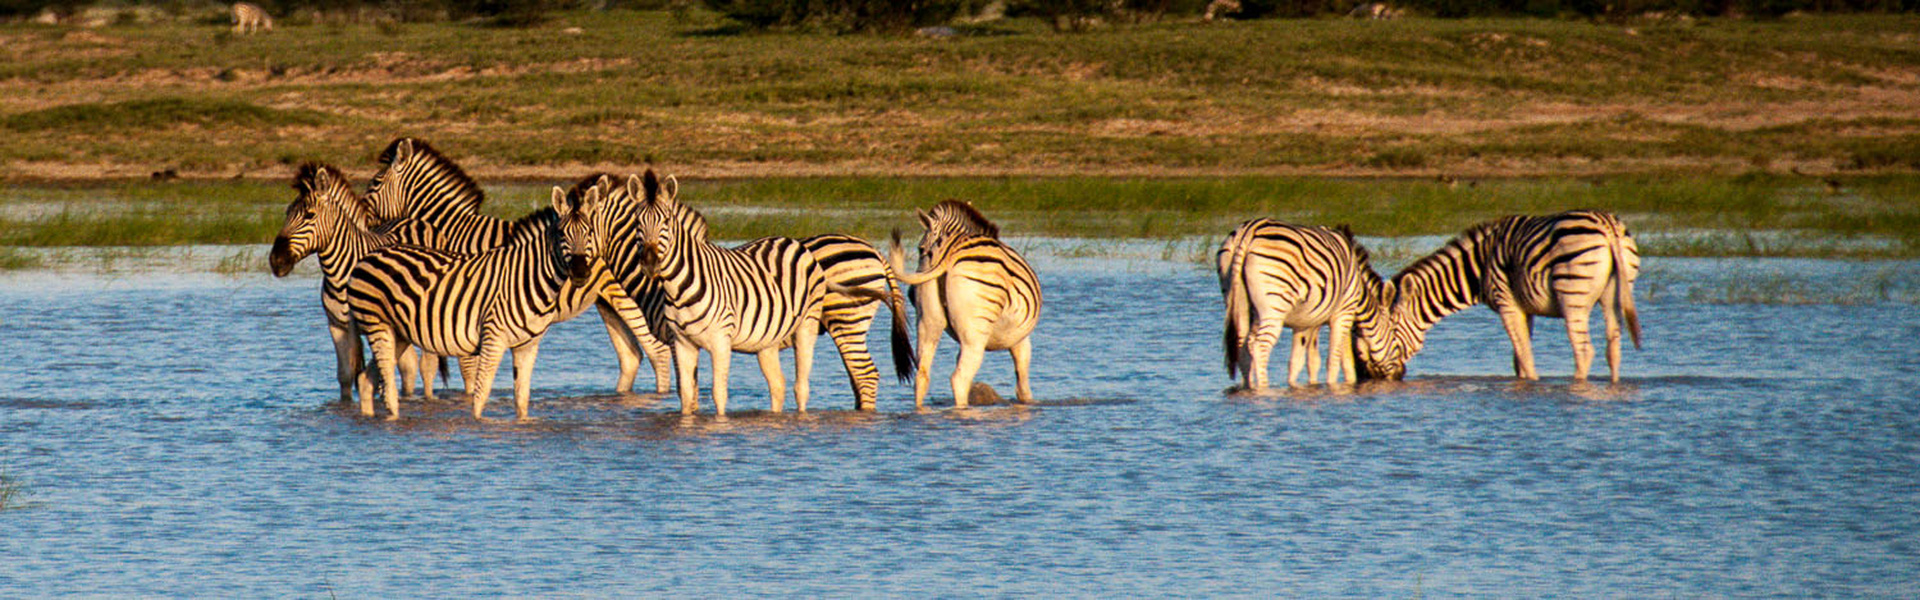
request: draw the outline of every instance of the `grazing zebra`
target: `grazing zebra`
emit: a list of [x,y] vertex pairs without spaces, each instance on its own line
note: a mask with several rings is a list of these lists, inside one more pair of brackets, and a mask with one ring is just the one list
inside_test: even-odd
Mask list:
[[1241,13],[1243,8],[1239,0],[1212,0],[1206,7],[1202,17],[1204,21],[1213,21],[1227,16]]
[[1348,13],[1349,17],[1378,20],[1398,18],[1400,10],[1394,9],[1384,2],[1370,2],[1358,5]]
[[1601,211],[1577,210],[1539,217],[1512,216],[1475,225],[1432,254],[1408,266],[1388,282],[1377,284],[1381,312],[1358,321],[1359,344],[1367,356],[1363,361],[1370,377],[1393,379],[1404,377],[1406,363],[1422,348],[1426,331],[1446,316],[1482,302],[1499,314],[1512,344],[1515,375],[1523,379],[1537,379],[1531,347],[1532,316],[1563,317],[1575,357],[1575,380],[1587,379],[1593,354],[1588,324],[1592,307],[1599,302],[1606,324],[1610,380],[1619,381],[1620,335],[1617,319],[1623,319],[1637,349],[1641,331],[1632,299],[1632,285],[1639,268],[1639,252],[1625,225],[1614,215]]
[[915,407],[923,407],[932,363],[942,331],[953,336],[962,348],[951,381],[956,407],[968,407],[972,383],[987,350],[1010,350],[1017,377],[1016,398],[1024,403],[1033,401],[1030,385],[1031,334],[1037,322],[1042,305],[1040,285],[1032,269],[1019,254],[998,240],[998,228],[968,203],[951,200],[941,202],[928,211],[915,211],[926,232],[919,246],[921,273],[907,273],[897,230],[888,256],[898,281],[915,287],[914,298],[919,310],[919,343],[915,381]]
[[798,410],[806,411],[814,341],[822,329],[823,307],[828,290],[857,295],[861,289],[831,284],[807,247],[796,239],[777,237],[764,238],[730,249],[710,243],[705,218],[678,200],[677,180],[669,176],[663,181],[649,169],[640,183],[630,178],[625,190],[629,198],[639,187],[633,222],[639,232],[643,265],[657,278],[665,300],[683,413],[690,414],[698,410],[698,385],[695,375],[699,351],[706,350],[712,358],[715,413],[725,416],[731,353],[755,353],[769,388],[771,411],[782,412],[786,386],[779,365],[779,350],[789,347],[795,348],[794,393]]
[[1359,279],[1371,271],[1366,251],[1346,228],[1300,227],[1261,217],[1240,224],[1216,252],[1221,291],[1226,304],[1223,349],[1229,373],[1240,377],[1248,390],[1266,389],[1268,357],[1283,327],[1294,330],[1287,382],[1292,387],[1305,366],[1309,385],[1314,383],[1318,366],[1317,332],[1324,325],[1331,330],[1326,382],[1334,383],[1343,373],[1347,382],[1356,382],[1356,366],[1349,336],[1366,297]]
[[[314,254],[323,272],[321,300],[336,353],[341,402],[350,402],[355,382],[362,377],[364,365],[358,329],[348,313],[347,286],[352,267],[364,256],[389,245],[430,237],[424,225],[411,221],[396,223],[398,231],[369,231],[360,199],[337,167],[309,162],[299,168],[292,186],[299,194],[286,210],[286,221],[275,240],[270,256],[270,267],[275,277],[284,277],[306,256]],[[400,359],[401,380],[407,386],[406,393],[410,394],[419,358],[410,352]],[[420,373],[428,399],[432,397],[434,373],[429,369]],[[362,384],[361,394],[371,394],[373,390]]]
[[[461,372],[476,420],[482,418],[499,362],[506,350],[513,350],[515,415],[527,419],[531,372],[542,336],[550,325],[564,318],[569,309],[593,301],[592,239],[586,223],[558,187],[553,189],[551,210],[541,210],[514,223],[510,243],[470,257],[435,249],[404,245],[387,248],[363,259],[353,270],[348,287],[351,314],[368,339],[381,380],[392,374],[396,354],[415,344],[435,354],[461,357]],[[399,418],[394,386],[384,387],[389,420]],[[361,414],[372,417],[375,408],[364,393]]]
[[260,6],[246,2],[240,2],[232,5],[231,10],[235,24],[233,30],[233,34],[250,34],[263,29],[270,31],[273,29],[273,21],[270,15]]
[[[826,280],[832,284],[824,300],[822,325],[833,340],[840,354],[856,396],[856,410],[873,410],[876,404],[878,372],[868,351],[866,342],[873,318],[883,298],[892,314],[891,344],[896,374],[903,383],[914,373],[915,359],[908,336],[903,301],[893,287],[894,272],[879,252],[870,244],[858,238],[836,234],[826,234],[800,240],[823,270]],[[858,288],[862,293],[843,293],[840,288]]]
[[[407,217],[430,224],[435,230],[437,248],[464,254],[476,254],[507,243],[513,231],[513,222],[478,213],[485,198],[478,185],[461,168],[425,142],[405,137],[394,140],[379,156],[380,170],[371,183],[365,198],[375,218],[383,221]],[[621,286],[634,284],[633,279],[620,280],[605,272],[605,266],[596,264],[597,307],[619,362],[619,375],[615,387],[616,392],[631,393],[643,353],[653,364],[657,394],[669,391],[669,347],[655,336],[634,297],[641,292]],[[562,320],[571,319],[577,312],[569,312]]]

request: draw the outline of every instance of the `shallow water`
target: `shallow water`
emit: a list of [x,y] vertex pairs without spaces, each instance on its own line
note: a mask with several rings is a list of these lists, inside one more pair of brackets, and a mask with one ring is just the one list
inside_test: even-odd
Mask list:
[[[1405,384],[1229,397],[1219,354],[1218,286],[1206,270],[1186,262],[1036,257],[1048,300],[1036,344],[1038,405],[913,412],[909,388],[884,380],[879,414],[856,414],[835,354],[822,339],[812,414],[765,414],[765,388],[749,356],[735,359],[733,418],[681,418],[672,398],[608,395],[615,364],[594,318],[558,325],[541,348],[530,424],[471,422],[459,401],[408,402],[400,422],[368,421],[333,403],[332,362],[312,279],[200,274],[0,275],[0,469],[33,491],[28,508],[0,511],[0,596],[311,596],[638,595],[900,595],[1253,596],[1296,595],[1911,596],[1920,590],[1920,401],[1920,321],[1912,304],[1920,263],[1650,259],[1640,294],[1646,347],[1627,350],[1624,384],[1575,385],[1560,322],[1540,319],[1535,337],[1544,382],[1510,382],[1507,344],[1490,310],[1470,309],[1437,327]],[[1774,304],[1716,290],[1758,280],[1840,291],[1830,298]],[[1011,367],[992,354],[981,379],[1010,394]],[[953,358],[949,340],[934,372],[937,399]],[[503,375],[490,411],[511,415]]]

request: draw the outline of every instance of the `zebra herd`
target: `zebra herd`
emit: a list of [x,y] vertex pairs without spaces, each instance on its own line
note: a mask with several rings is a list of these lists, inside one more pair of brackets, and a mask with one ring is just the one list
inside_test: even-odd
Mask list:
[[[924,407],[933,359],[943,333],[961,345],[951,382],[955,406],[968,407],[986,350],[1008,350],[1014,362],[1017,400],[1031,403],[1031,339],[1043,305],[1038,276],[1020,254],[1001,241],[998,227],[968,202],[949,200],[915,213],[923,229],[917,271],[908,271],[898,230],[886,255],[859,237],[831,234],[802,239],[771,237],[728,248],[710,242],[706,217],[682,201],[673,176],[591,174],[567,189],[553,187],[549,206],[509,221],[480,213],[485,195],[465,170],[423,141],[402,137],[388,145],[364,194],[338,168],[314,162],[302,166],[269,262],[275,276],[286,276],[303,257],[314,255],[322,271],[321,302],[334,345],[341,403],[357,400],[363,416],[375,416],[377,394],[392,420],[417,379],[427,399],[447,357],[457,358],[475,419],[482,418],[499,362],[512,352],[515,415],[527,419],[533,366],[548,327],[596,307],[620,365],[615,392],[632,392],[642,358],[653,364],[657,393],[676,387],[683,414],[699,412],[698,353],[709,353],[714,413],[726,415],[731,355],[753,353],[768,384],[771,412],[783,412],[787,388],[779,353],[794,348],[793,395],[798,411],[807,411],[814,343],[825,332],[839,351],[859,411],[876,408],[879,373],[865,344],[879,305],[889,306],[895,375],[913,382],[916,407]],[[1399,379],[1438,319],[1485,302],[1500,314],[1513,345],[1516,376],[1535,379],[1529,335],[1533,315],[1564,318],[1576,354],[1576,378],[1586,378],[1593,355],[1586,322],[1595,302],[1604,307],[1610,376],[1619,376],[1620,319],[1639,345],[1639,327],[1630,294],[1640,257],[1621,221],[1601,211],[1573,211],[1544,217],[1510,217],[1476,226],[1388,280],[1377,275],[1348,228],[1300,227],[1268,219],[1249,220],[1232,231],[1216,255],[1225,309],[1223,344],[1228,371],[1252,391],[1267,387],[1267,360],[1284,327],[1294,331],[1287,384],[1317,383],[1319,327],[1330,328],[1327,380]],[[909,338],[905,302],[918,306],[917,349]]]

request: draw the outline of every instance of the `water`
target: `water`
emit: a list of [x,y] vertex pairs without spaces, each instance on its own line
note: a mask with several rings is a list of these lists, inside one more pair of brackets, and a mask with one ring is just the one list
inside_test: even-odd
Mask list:
[[[680,418],[673,398],[607,395],[615,367],[599,323],[591,319],[558,325],[541,350],[531,424],[474,424],[459,401],[407,402],[401,422],[366,421],[330,402],[336,392],[313,276],[12,273],[0,285],[0,468],[32,491],[28,508],[0,512],[0,596],[379,597],[717,595],[1417,596],[1911,596],[1920,591],[1920,403],[1920,321],[1912,304],[1920,263],[1650,259],[1640,298],[1646,347],[1626,350],[1626,381],[1618,386],[1569,384],[1571,361],[1559,321],[1541,320],[1535,339],[1544,382],[1510,382],[1507,344],[1490,310],[1471,309],[1440,325],[1404,385],[1228,397],[1219,354],[1219,292],[1210,272],[1186,262],[1036,257],[1048,300],[1036,344],[1038,406],[913,412],[909,388],[883,381],[880,413],[856,414],[836,356],[822,338],[812,415],[772,415],[751,357],[735,359],[733,418]],[[1715,289],[1755,280],[1756,275],[1837,292],[1824,303],[1732,303]],[[981,380],[1011,392],[1009,359],[991,354]],[[497,383],[493,415],[510,416],[506,376]],[[936,366],[936,398],[953,361],[950,340]]]

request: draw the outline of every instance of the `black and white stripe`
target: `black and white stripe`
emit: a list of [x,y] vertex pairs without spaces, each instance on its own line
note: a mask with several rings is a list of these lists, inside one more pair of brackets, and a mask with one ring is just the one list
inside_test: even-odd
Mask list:
[[731,353],[756,353],[770,391],[772,411],[783,411],[785,384],[779,365],[779,350],[795,347],[794,393],[799,410],[807,409],[813,344],[821,330],[824,299],[830,285],[807,247],[796,239],[778,237],[764,238],[730,249],[710,243],[705,218],[677,199],[677,181],[670,176],[663,181],[649,169],[643,182],[630,183],[627,188],[639,187],[634,222],[640,238],[642,265],[658,279],[664,300],[665,320],[669,322],[683,414],[698,411],[696,369],[699,351],[710,352],[714,372],[712,385],[716,414],[726,414]]
[[[514,354],[515,406],[518,417],[527,419],[531,372],[542,335],[570,307],[589,302],[594,288],[583,285],[592,273],[589,262],[574,255],[593,253],[587,228],[559,188],[552,190],[553,209],[540,211],[514,223],[514,242],[470,257],[440,250],[411,246],[394,246],[369,255],[352,270],[348,291],[351,314],[368,339],[382,380],[392,371],[396,354],[415,344],[435,354],[461,357],[461,369],[475,418],[482,417],[501,356],[510,348]],[[386,386],[385,396],[390,419],[399,416],[394,386]],[[362,400],[361,414],[371,417],[375,411],[370,401]]]
[[1009,350],[1012,356],[1017,378],[1016,395],[1021,402],[1032,402],[1030,383],[1031,336],[1043,304],[1037,275],[1020,255],[1000,241],[998,228],[969,204],[948,199],[927,211],[915,211],[925,231],[920,246],[920,273],[906,273],[897,230],[889,259],[900,283],[916,286],[913,297],[919,311],[919,345],[914,383],[916,407],[923,406],[930,376],[930,366],[943,331],[960,343],[959,358],[951,381],[956,407],[968,407],[972,383],[987,350]]
[[1347,228],[1301,227],[1263,218],[1244,222],[1233,231],[1216,253],[1218,273],[1225,306],[1223,349],[1229,373],[1240,377],[1247,390],[1262,390],[1268,386],[1267,367],[1271,351],[1284,327],[1294,331],[1287,383],[1295,386],[1304,366],[1309,384],[1315,383],[1318,369],[1318,328],[1331,328],[1326,381],[1331,384],[1343,374],[1348,383],[1356,382],[1356,366],[1349,336],[1366,294],[1360,279],[1371,271],[1366,250],[1355,241]]
[[[896,375],[903,383],[913,375],[915,357],[908,337],[904,303],[893,287],[894,273],[880,253],[870,244],[858,238],[837,234],[826,234],[800,240],[823,271],[825,279],[831,284],[824,300],[822,326],[835,343],[847,372],[856,397],[856,410],[871,410],[875,409],[879,375],[866,345],[873,318],[882,302],[887,304],[891,313],[891,345]],[[861,293],[847,293],[857,289]]]
[[[275,277],[285,277],[305,256],[314,255],[322,271],[321,301],[336,354],[341,403],[352,401],[356,380],[363,380],[364,361],[358,329],[349,315],[346,288],[353,267],[367,255],[405,239],[426,239],[431,233],[417,221],[406,220],[393,224],[398,231],[370,231],[362,204],[343,173],[329,165],[310,163],[300,166],[292,185],[298,194],[286,209],[286,220],[273,245],[268,262]],[[418,357],[409,352],[400,358],[401,377],[407,394],[413,394],[414,373],[418,370]],[[431,399],[434,374],[431,369],[420,372],[427,395]],[[374,393],[370,386],[362,384],[362,395]]]
[[[486,198],[477,184],[460,167],[424,141],[401,137],[390,144],[380,155],[381,169],[372,182],[365,198],[375,218],[383,221],[406,217],[430,224],[435,232],[435,248],[463,254],[476,254],[514,242],[514,237],[534,230],[516,230],[513,222],[479,213],[479,208]],[[618,359],[620,372],[614,390],[631,393],[643,353],[653,364],[657,394],[669,391],[670,350],[652,331],[634,295],[645,291],[626,288],[599,264],[590,283],[597,293],[592,303],[599,311]],[[586,305],[568,308],[561,320],[571,319],[584,310]]]
[[1637,247],[1625,225],[1616,216],[1602,211],[1578,210],[1544,216],[1512,216],[1473,226],[1433,254],[1413,263],[1380,288],[1379,300],[1385,309],[1374,318],[1362,319],[1357,329],[1367,357],[1363,361],[1371,377],[1402,379],[1407,361],[1423,347],[1425,332],[1445,316],[1483,302],[1499,314],[1511,342],[1516,377],[1537,380],[1531,348],[1532,316],[1563,317],[1575,356],[1575,379],[1587,379],[1593,354],[1589,328],[1590,309],[1600,303],[1607,328],[1607,357],[1611,380],[1619,380],[1620,346],[1619,320],[1624,320],[1637,348],[1641,332],[1632,299],[1632,285],[1641,263]]

